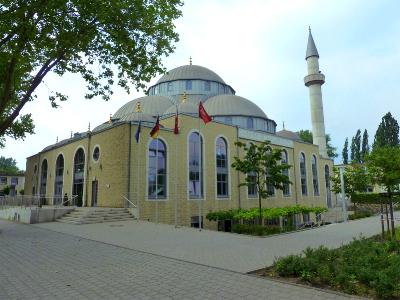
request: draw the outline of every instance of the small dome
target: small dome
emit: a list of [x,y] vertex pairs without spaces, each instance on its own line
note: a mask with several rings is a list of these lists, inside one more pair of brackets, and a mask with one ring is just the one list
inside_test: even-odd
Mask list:
[[239,96],[233,95],[218,95],[208,99],[204,104],[204,106],[209,115],[214,116],[247,116],[258,117],[262,118],[267,119],[266,114],[255,104],[249,100]]
[[160,96],[146,96],[144,97],[138,98],[129,102],[124,105],[113,115],[112,119],[124,119],[127,115],[138,114],[136,111],[137,103],[140,102],[141,112],[142,115],[146,115],[153,116],[162,115],[164,111],[170,107],[173,104],[171,100],[166,97]]
[[158,80],[156,84],[170,81],[179,80],[196,80],[194,79],[202,80],[213,81],[225,84],[224,80],[218,75],[214,72],[204,67],[196,65],[185,65],[173,69],[169,71],[165,74]]
[[281,137],[290,139],[295,140],[301,140],[301,139],[298,133],[296,132],[291,131],[284,129],[283,130],[276,132],[276,136],[277,135]]
[[[178,106],[178,112],[180,113],[193,114],[197,114],[198,112],[198,106],[195,105],[195,104],[188,102],[184,102],[186,103],[180,103]],[[176,107],[177,106],[173,105],[164,112],[164,115],[176,114]]]

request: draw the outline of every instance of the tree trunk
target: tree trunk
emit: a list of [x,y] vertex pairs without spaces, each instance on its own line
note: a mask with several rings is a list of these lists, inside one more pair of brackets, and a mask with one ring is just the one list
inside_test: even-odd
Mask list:
[[259,225],[262,225],[262,217],[261,202],[261,196],[259,193]]
[[394,216],[393,213],[393,203],[390,197],[390,210],[391,224],[392,236],[394,239],[396,235],[395,232]]
[[387,231],[389,234],[390,236],[390,230],[389,219],[388,206],[386,202],[385,205],[385,209],[386,217],[387,227]]
[[385,231],[384,224],[384,215],[383,206],[382,199],[380,205],[381,215],[381,219],[382,235],[382,242],[384,239],[384,235]]

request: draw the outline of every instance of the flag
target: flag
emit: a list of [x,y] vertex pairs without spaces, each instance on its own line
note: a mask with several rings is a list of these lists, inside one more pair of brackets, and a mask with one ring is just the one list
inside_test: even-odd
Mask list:
[[178,111],[176,111],[175,119],[174,134],[179,134],[179,124],[178,115]]
[[150,136],[154,139],[155,139],[159,136],[158,135],[160,128],[159,120],[159,116],[158,115],[157,120],[155,126],[153,127],[150,133]]
[[199,107],[199,117],[203,120],[206,125],[207,123],[212,121],[212,119],[208,114],[204,108],[202,103],[200,100]]
[[135,136],[136,142],[139,143],[141,130],[141,122],[140,120],[138,126]]

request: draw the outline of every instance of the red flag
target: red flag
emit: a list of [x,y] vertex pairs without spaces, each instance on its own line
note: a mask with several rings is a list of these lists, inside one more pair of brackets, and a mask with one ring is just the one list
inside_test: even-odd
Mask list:
[[175,119],[174,134],[179,134],[179,123],[178,116],[178,112],[176,112]]
[[157,120],[155,126],[153,127],[150,133],[150,136],[154,139],[155,139],[159,136],[158,135],[160,128],[159,120],[159,116],[158,115]]
[[203,120],[206,125],[207,123],[212,121],[212,119],[208,114],[204,108],[202,103],[200,100],[199,107],[199,117]]

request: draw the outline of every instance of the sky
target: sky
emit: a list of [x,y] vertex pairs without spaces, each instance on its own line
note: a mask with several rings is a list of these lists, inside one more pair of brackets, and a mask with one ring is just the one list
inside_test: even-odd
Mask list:
[[[163,59],[164,65],[168,70],[188,63],[191,56],[194,64],[203,66],[214,71],[236,90],[236,94],[254,102],[272,119],[278,124],[277,130],[281,130],[283,121],[287,130],[311,129],[310,108],[308,91],[303,82],[307,68],[305,57],[309,25],[320,56],[320,69],[327,79],[322,89],[326,132],[331,135],[333,144],[341,155],[345,138],[354,136],[358,129],[367,129],[370,137],[370,145],[383,115],[389,112],[400,122],[400,20],[398,16],[400,2],[396,0],[338,0],[334,1],[322,0],[246,0],[187,0],[182,8],[183,16],[175,22],[180,39],[173,54]],[[85,83],[78,75],[68,74],[61,77],[51,74],[37,90],[38,100],[28,103],[22,112],[32,114],[36,126],[34,135],[29,135],[24,141],[6,140],[6,147],[0,150],[0,156],[16,158],[19,169],[25,169],[26,158],[37,153],[47,146],[70,136],[71,132],[86,131],[90,122],[92,128],[104,122],[125,103],[144,95],[143,91],[128,93],[117,87],[110,101],[106,102],[100,99],[85,100]],[[47,97],[52,89],[69,95],[69,100],[56,109],[51,107]],[[161,75],[151,81],[148,86],[156,82]]]

